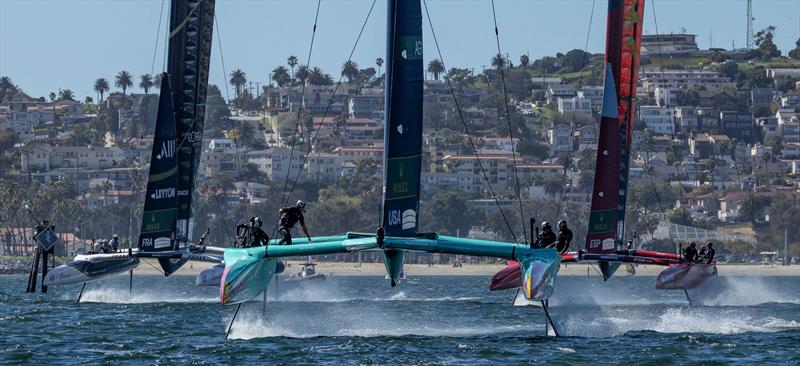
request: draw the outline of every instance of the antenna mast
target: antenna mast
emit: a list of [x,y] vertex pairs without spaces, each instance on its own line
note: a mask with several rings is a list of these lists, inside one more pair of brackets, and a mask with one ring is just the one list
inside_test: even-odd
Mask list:
[[747,0],[747,12],[746,33],[747,31],[746,38],[746,46],[747,50],[753,49],[754,35],[753,26],[753,22],[754,18],[752,12],[752,0]]

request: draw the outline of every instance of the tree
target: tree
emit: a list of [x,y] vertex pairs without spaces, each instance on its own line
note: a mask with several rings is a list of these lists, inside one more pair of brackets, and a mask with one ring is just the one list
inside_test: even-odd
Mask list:
[[788,55],[790,58],[800,60],[800,38],[799,38],[796,43],[796,47],[788,52]]
[[101,103],[105,92],[109,91],[109,85],[106,79],[104,78],[97,78],[94,84],[94,91],[98,93],[99,98],[98,99]]
[[434,191],[432,199],[427,200],[423,203],[422,216],[422,229],[428,232],[436,232],[448,235],[455,235],[460,232],[464,236],[474,224],[483,221],[484,217],[483,213],[468,205],[469,195],[465,192],[457,190]]
[[756,40],[757,50],[761,58],[767,60],[772,58],[781,56],[781,52],[773,42],[774,32],[776,29],[776,27],[771,25],[766,28],[762,30],[755,34]]
[[11,79],[5,75],[0,78],[0,104],[7,100],[5,99],[9,99],[18,92],[18,87],[14,85]]
[[62,89],[64,90],[59,90],[59,95],[58,100],[74,100],[74,93],[72,90],[68,89]]
[[333,78],[328,74],[324,73],[324,71],[318,67],[314,67],[308,74],[308,80],[309,84],[314,85],[320,86],[325,85],[333,85]]
[[241,94],[243,85],[247,82],[246,76],[245,72],[238,68],[231,72],[229,82],[231,85],[235,87],[236,96],[237,100]]
[[275,81],[278,87],[283,87],[288,86],[291,81],[291,78],[287,71],[287,69],[283,66],[279,66],[272,70],[272,80]]
[[523,68],[527,68],[529,66],[530,60],[528,55],[524,54],[520,56],[520,63]]
[[[383,58],[379,57],[376,60],[376,64],[378,67],[378,76],[381,76],[381,68],[384,63],[384,62]],[[800,43],[800,41],[797,42]]]
[[149,74],[143,74],[145,75],[141,75],[140,80],[139,87],[144,90],[145,94],[149,94],[149,89],[153,87],[154,85],[153,79],[151,75]]
[[122,89],[124,96],[126,93],[126,89],[133,86],[132,75],[128,72],[123,70],[116,75],[115,80],[115,86]]
[[298,64],[298,60],[296,56],[292,55],[290,55],[287,59],[287,63],[291,69],[292,77],[293,78],[295,77],[294,70],[295,66]]
[[764,197],[759,196],[752,192],[749,192],[744,200],[740,203],[740,211],[744,216],[748,218],[752,224],[756,224],[756,219],[770,203],[769,200]]
[[341,75],[347,78],[348,83],[352,83],[358,77],[359,71],[358,66],[353,60],[347,60],[342,66]]
[[506,62],[505,58],[502,55],[498,53],[498,54],[494,55],[491,60],[491,64],[494,68],[499,70],[500,69],[506,66]]
[[533,139],[526,139],[517,143],[516,147],[518,152],[523,156],[532,157],[537,159],[541,161],[548,158],[549,154],[549,147],[544,144],[542,144]]
[[739,74],[739,68],[737,63],[735,62],[730,61],[723,63],[719,68],[719,72],[723,75],[733,79]]
[[301,85],[305,85],[307,83],[309,75],[309,69],[307,65],[300,65],[298,68],[297,72],[295,75],[295,77],[297,84]]
[[445,72],[445,69],[443,63],[438,59],[434,59],[429,62],[429,63],[427,67],[427,71],[432,74],[433,74],[434,78],[434,80],[439,80],[439,75],[444,72]]

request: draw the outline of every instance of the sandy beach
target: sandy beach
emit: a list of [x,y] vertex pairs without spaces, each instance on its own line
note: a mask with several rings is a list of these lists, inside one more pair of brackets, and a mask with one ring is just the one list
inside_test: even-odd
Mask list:
[[[408,276],[491,276],[504,267],[500,264],[485,264],[473,265],[465,264],[459,268],[454,268],[450,265],[445,264],[430,266],[423,264],[405,264],[405,271]],[[718,264],[719,276],[800,276],[800,266],[770,266],[759,264]],[[356,263],[338,262],[317,262],[317,271],[321,273],[348,276],[384,276],[386,272],[383,263],[363,263],[360,268],[356,267]],[[573,264],[562,265],[559,271],[559,276],[584,276],[599,274],[588,264]],[[194,275],[211,266],[211,263],[189,263],[179,270],[176,274],[187,275]],[[636,275],[655,276],[666,267],[656,266],[638,265],[636,269]],[[135,271],[139,273],[157,274],[157,271],[151,266],[143,262]],[[299,271],[301,261],[288,261],[287,273],[294,273]],[[629,275],[624,266],[618,270],[617,275]],[[157,266],[155,262],[150,263]]]

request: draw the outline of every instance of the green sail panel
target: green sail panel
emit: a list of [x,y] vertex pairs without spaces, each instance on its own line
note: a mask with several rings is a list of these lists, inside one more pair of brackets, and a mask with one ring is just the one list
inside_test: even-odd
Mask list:
[[387,56],[385,80],[384,179],[383,226],[386,236],[413,237],[418,233],[420,182],[421,168],[423,80],[422,17],[420,1],[389,1],[387,16]]
[[141,252],[153,252],[173,250],[176,236],[177,190],[178,171],[177,166],[177,150],[176,127],[172,102],[169,78],[164,74],[161,80],[160,92],[156,123],[143,211],[138,247]]

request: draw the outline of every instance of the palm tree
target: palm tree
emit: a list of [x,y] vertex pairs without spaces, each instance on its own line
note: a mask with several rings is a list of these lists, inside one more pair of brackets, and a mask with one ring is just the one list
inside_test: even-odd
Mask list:
[[155,89],[160,89],[160,88],[162,81],[163,73],[157,73],[153,78],[153,87],[157,88]]
[[527,68],[529,64],[530,60],[528,55],[524,54],[525,55],[520,56],[520,64],[524,67],[522,68]]
[[304,65],[300,65],[298,68],[297,72],[295,75],[296,82],[300,85],[305,85],[307,81],[309,75],[309,71],[308,66]]
[[291,78],[288,73],[286,67],[282,66],[277,66],[272,72],[272,78],[276,83],[279,87],[285,87],[291,82]]
[[310,84],[315,85],[329,85],[333,84],[333,80],[331,76],[327,74],[322,70],[318,67],[314,67],[309,73],[308,78]]
[[443,63],[438,59],[434,59],[429,62],[429,63],[427,67],[428,72],[433,74],[435,80],[439,80],[439,75],[444,72],[445,72],[445,69]]
[[287,59],[287,63],[291,69],[292,74],[292,78],[294,78],[294,69],[297,64],[298,64],[298,60],[296,56],[292,55],[290,55]]
[[140,88],[144,90],[145,94],[148,94],[150,88],[154,87],[154,83],[151,75],[149,74],[143,74],[145,75],[141,75],[139,86]]
[[102,103],[104,93],[108,91],[109,91],[110,88],[108,83],[106,79],[104,78],[97,78],[94,84],[94,91],[98,93],[99,97],[99,101],[101,101]]
[[51,103],[56,101],[57,96],[55,92],[54,92],[50,92],[49,94],[49,98],[51,102]]
[[353,60],[347,60],[342,66],[341,75],[348,79],[348,83],[352,83],[358,76],[359,72],[358,66]]
[[497,69],[501,69],[502,68],[506,65],[506,61],[504,57],[500,54],[499,53],[492,57],[491,64],[491,65]]
[[384,60],[380,57],[379,56],[376,60],[376,64],[378,67],[378,77],[382,76],[381,75],[381,68],[384,63]]
[[132,77],[129,72],[123,70],[116,75],[115,80],[115,86],[123,90],[123,95],[125,95],[128,88],[133,86]]
[[59,90],[59,94],[58,99],[61,100],[65,100],[69,99],[70,100],[74,100],[74,93],[72,90],[68,89],[62,89],[64,90]]
[[240,95],[242,87],[247,81],[245,72],[240,69],[237,69],[230,73],[230,78],[229,83],[235,87],[236,95],[237,100]]

